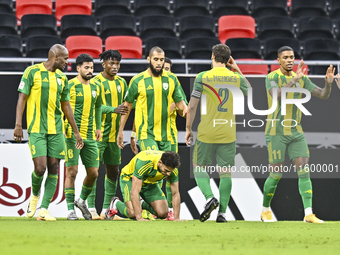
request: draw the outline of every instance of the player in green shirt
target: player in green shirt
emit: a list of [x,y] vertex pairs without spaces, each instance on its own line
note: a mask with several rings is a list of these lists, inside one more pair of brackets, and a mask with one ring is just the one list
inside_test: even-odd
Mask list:
[[[327,99],[330,95],[332,83],[334,79],[334,73],[335,69],[331,64],[327,70],[325,78],[325,87],[322,89],[310,81],[308,77],[304,74],[306,70],[303,70],[304,61],[300,61],[296,74],[292,71],[295,59],[293,49],[288,46],[282,46],[278,51],[278,56],[277,60],[280,65],[279,69],[268,74],[266,78],[266,85],[268,101],[268,106],[271,107],[274,88],[277,92],[278,100],[277,108],[272,114],[268,115],[267,119],[276,121],[267,121],[265,132],[270,167],[271,172],[264,185],[263,198],[263,207],[261,217],[262,221],[267,222],[274,222],[270,208],[270,204],[275,192],[278,183],[282,176],[286,150],[298,174],[299,183],[298,181],[299,190],[303,203],[305,213],[304,222],[317,223],[322,223],[324,222],[316,217],[312,210],[312,184],[310,178],[310,173],[308,165],[310,156],[308,146],[300,123],[302,114],[300,109],[296,105],[288,104],[286,110],[286,115],[281,115],[281,88],[304,88],[311,92],[311,95],[323,99]],[[297,99],[302,97],[302,93],[296,92],[287,93],[286,99]]]
[[[66,161],[65,195],[68,209],[67,220],[79,220],[74,210],[74,204],[78,207],[86,220],[91,220],[92,216],[87,207],[85,201],[91,192],[98,175],[99,163],[99,155],[97,142],[101,137],[101,109],[102,103],[101,99],[100,86],[96,81],[92,79],[94,65],[93,58],[87,54],[80,54],[76,59],[76,63],[78,76],[69,81],[70,98],[70,102],[79,131],[83,138],[84,144],[82,149],[75,148],[75,138],[69,123],[67,120],[65,121],[66,131]],[[80,196],[75,202],[75,187],[74,183],[78,172],[78,164],[79,156],[81,156],[82,162],[86,169],[87,174],[83,183]]]
[[[142,215],[142,209],[145,209],[161,219],[165,219],[168,214],[168,205],[165,196],[158,183],[158,182],[166,177],[169,181],[173,198],[174,218],[175,221],[180,220],[180,198],[178,180],[178,168],[180,165],[180,158],[177,153],[170,151],[165,152],[161,151],[147,150],[139,153],[131,160],[129,164],[124,167],[120,176],[120,186],[124,199],[124,203],[117,198],[113,198],[110,205],[110,210],[107,215],[107,217],[111,217],[119,211],[119,212],[127,217],[141,221],[145,220]],[[139,200],[141,195],[143,200]]]
[[[206,198],[206,204],[199,220],[203,222],[209,218],[212,211],[220,205],[216,222],[227,222],[226,215],[226,211],[230,198],[232,182],[231,177],[230,168],[234,166],[234,160],[236,152],[236,125],[230,125],[235,122],[235,116],[233,113],[233,100],[237,100],[237,97],[229,92],[234,86],[242,90],[243,94],[247,95],[247,90],[250,85],[231,56],[231,51],[227,45],[219,44],[212,47],[212,69],[208,71],[199,73],[196,77],[188,108],[189,108],[186,125],[186,133],[185,137],[187,145],[191,145],[193,139],[192,126],[195,116],[198,104],[201,99],[201,104],[206,103],[205,113],[202,106],[201,117],[194,149],[193,158],[194,175],[198,186]],[[212,166],[212,157],[216,157],[220,179],[219,187],[220,197],[220,203],[214,196],[210,186],[210,178],[206,166]],[[216,124],[216,120],[223,120],[223,124]],[[221,103],[217,103],[214,96],[219,95],[218,99]],[[234,73],[225,67],[227,66],[235,70]],[[228,84],[229,88],[225,87]]]
[[24,73],[21,80],[18,91],[20,92],[16,110],[16,123],[14,131],[14,139],[20,143],[23,137],[22,122],[22,117],[25,106],[27,103],[27,129],[29,136],[29,145],[34,165],[34,170],[32,174],[32,194],[29,201],[26,212],[28,217],[33,217],[36,211],[39,199],[42,180],[47,167],[48,173],[45,185],[45,189],[40,211],[37,220],[50,221],[55,221],[56,219],[50,215],[47,210],[56,189],[58,178],[58,172],[60,159],[64,159],[65,155],[65,146],[64,127],[62,117],[64,113],[74,131],[75,143],[75,147],[80,150],[84,145],[74,118],[72,109],[69,102],[70,97],[67,77],[61,71],[67,66],[68,51],[63,45],[55,44],[50,48],[47,61],[43,63],[34,65],[27,68]]

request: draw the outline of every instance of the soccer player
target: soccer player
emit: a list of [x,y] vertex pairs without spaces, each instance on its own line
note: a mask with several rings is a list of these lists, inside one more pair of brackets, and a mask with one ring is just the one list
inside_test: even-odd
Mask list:
[[47,209],[55,192],[58,178],[58,171],[60,159],[64,159],[65,155],[65,138],[62,118],[64,113],[70,124],[74,132],[75,142],[75,147],[80,150],[84,144],[78,130],[69,101],[70,97],[67,77],[61,71],[66,67],[69,54],[67,49],[63,45],[55,44],[50,49],[48,55],[48,59],[45,63],[36,64],[27,68],[24,72],[18,89],[19,93],[20,91],[16,109],[16,122],[14,132],[14,139],[20,143],[23,137],[22,122],[22,117],[25,106],[27,103],[27,125],[29,137],[29,146],[34,165],[34,170],[32,174],[32,194],[29,201],[26,212],[27,216],[31,218],[35,214],[40,196],[40,192],[42,180],[47,167],[48,173],[45,185],[45,190],[37,220],[50,221],[56,221],[56,219],[50,215]]
[[[120,177],[120,186],[124,199],[124,203],[117,198],[113,198],[110,207],[111,209],[108,213],[109,218],[110,217],[119,211],[124,216],[141,221],[147,220],[142,217],[142,209],[145,209],[161,219],[165,219],[168,215],[168,205],[165,196],[158,183],[161,180],[166,177],[169,179],[172,194],[174,211],[174,221],[180,221],[180,197],[178,181],[178,168],[180,165],[180,158],[177,153],[170,151],[165,152],[161,151],[147,150],[139,153],[123,168]],[[143,200],[139,200],[141,195]]]
[[[97,142],[101,137],[101,105],[100,84],[96,83],[92,78],[94,67],[93,58],[87,54],[80,54],[76,59],[76,63],[78,76],[69,81],[70,98],[70,102],[80,134],[83,138],[84,145],[82,149],[75,148],[75,140],[73,131],[70,127],[70,123],[66,120],[65,122],[66,136],[66,167],[65,194],[68,210],[67,220],[79,220],[74,210],[74,204],[78,207],[86,220],[92,220],[91,214],[85,203],[87,198],[91,192],[98,175],[99,163],[99,155]],[[78,166],[79,154],[86,169],[87,174],[83,182],[80,196],[75,202],[75,181],[78,170]]]
[[[124,97],[127,91],[127,85],[125,79],[117,75],[120,67],[121,55],[118,50],[108,50],[99,55],[99,56],[102,61],[103,71],[94,78],[95,81],[99,83],[101,87],[102,107],[102,123],[101,127],[102,137],[98,142],[98,147],[100,151],[100,159],[105,164],[106,172],[104,184],[105,190],[103,205],[101,214],[98,216],[95,206],[95,197],[96,187],[93,188],[91,194],[88,199],[88,203],[89,209],[92,215],[92,219],[105,219],[105,213],[110,204],[111,199],[115,196],[117,185],[117,181],[119,173],[119,166],[121,163],[121,151],[116,142],[117,133],[120,122],[121,114],[127,114],[127,106],[122,105]],[[119,219],[118,215],[113,219]]]
[[[212,211],[220,205],[216,222],[227,222],[226,215],[226,211],[230,198],[232,183],[230,169],[234,164],[234,160],[236,152],[235,139],[236,141],[236,130],[235,119],[233,112],[233,104],[234,96],[230,92],[231,88],[224,87],[225,85],[234,86],[241,89],[243,94],[247,95],[247,90],[250,85],[231,56],[231,51],[227,45],[219,44],[212,47],[212,69],[198,74],[195,80],[194,85],[189,104],[189,110],[187,116],[186,129],[186,133],[185,137],[187,145],[191,145],[193,139],[192,126],[195,116],[198,104],[203,95],[202,103],[206,100],[206,114],[202,114],[194,149],[193,160],[194,174],[196,182],[206,199],[206,204],[203,212],[200,216],[200,221],[203,222],[209,218]],[[214,196],[211,189],[209,174],[205,170],[207,166],[212,165],[212,159],[215,155],[218,166],[218,170],[220,178],[219,190],[220,194],[220,203]],[[220,103],[215,103],[215,99],[209,96],[209,90],[219,95]],[[228,121],[223,125],[215,124],[216,119]],[[235,70],[234,73],[225,67],[227,66]]]
[[[328,67],[325,78],[325,87],[322,89],[310,81],[310,79],[304,74],[306,70],[302,69],[305,62],[301,61],[295,74],[292,70],[294,65],[294,52],[292,48],[288,46],[284,46],[278,49],[278,56],[277,60],[280,65],[279,69],[274,71],[267,75],[266,80],[266,87],[269,107],[272,107],[273,95],[275,90],[278,98],[278,104],[274,113],[268,115],[267,119],[272,119],[276,121],[267,121],[265,132],[269,160],[271,172],[264,185],[263,200],[263,207],[261,217],[262,221],[269,222],[273,221],[272,213],[270,209],[270,204],[275,192],[278,183],[282,176],[282,169],[284,165],[285,154],[287,149],[291,162],[292,161],[298,174],[298,180],[299,191],[302,198],[305,213],[304,222],[317,223],[322,223],[324,222],[316,217],[312,210],[312,184],[310,178],[310,173],[308,165],[310,156],[308,146],[300,123],[301,119],[301,110],[292,104],[287,104],[286,115],[281,115],[281,88],[303,88],[308,90],[314,96],[323,99],[327,99],[331,91],[331,85],[334,79],[334,74],[335,68],[331,65]],[[295,92],[287,93],[287,98],[294,99],[301,98],[303,93]]]

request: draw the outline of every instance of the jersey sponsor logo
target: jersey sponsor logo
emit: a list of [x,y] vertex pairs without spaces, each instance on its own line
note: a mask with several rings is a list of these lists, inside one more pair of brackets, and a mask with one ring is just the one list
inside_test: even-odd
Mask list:
[[65,151],[63,151],[59,154],[62,155],[66,156],[65,155]]
[[147,89],[148,90],[153,90],[153,88],[150,84]]
[[43,82],[48,82],[48,80],[46,76],[43,80]]
[[75,96],[83,96],[81,92],[80,92]]
[[95,98],[97,96],[97,92],[96,91],[92,91],[92,96]]
[[25,82],[23,81],[21,81],[19,85],[19,89],[23,89],[25,85]]
[[121,93],[121,86],[119,84],[117,87],[118,92]]
[[168,83],[163,83],[163,86],[164,90],[167,90],[169,86]]
[[110,94],[110,91],[107,89],[105,92],[105,94]]
[[57,81],[58,85],[63,85],[61,83],[61,79],[59,78],[57,78]]

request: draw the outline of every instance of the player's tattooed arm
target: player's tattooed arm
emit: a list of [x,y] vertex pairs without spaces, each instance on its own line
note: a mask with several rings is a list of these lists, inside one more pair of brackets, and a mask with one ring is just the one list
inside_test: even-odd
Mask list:
[[336,76],[335,80],[338,87],[340,90],[340,76],[339,72]]
[[325,87],[321,89],[320,87],[315,87],[313,91],[312,90],[312,95],[321,99],[328,99],[330,95],[331,91],[331,86],[334,80],[334,76],[335,68],[333,68],[333,65],[330,65],[327,70],[325,78]]

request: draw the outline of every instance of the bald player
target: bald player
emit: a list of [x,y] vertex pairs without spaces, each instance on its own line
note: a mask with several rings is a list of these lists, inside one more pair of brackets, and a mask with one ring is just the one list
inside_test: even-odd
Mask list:
[[65,115],[70,125],[73,130],[76,141],[75,147],[80,150],[84,145],[74,118],[73,112],[69,102],[70,97],[67,76],[61,71],[67,66],[67,60],[69,56],[68,51],[65,47],[59,44],[55,44],[50,48],[47,61],[39,64],[32,65],[25,70],[18,88],[19,94],[16,110],[16,122],[14,132],[14,138],[17,142],[21,142],[23,138],[22,119],[24,109],[27,103],[27,131],[29,135],[29,146],[34,165],[34,170],[32,173],[32,194],[29,201],[26,212],[27,216],[31,218],[35,214],[40,196],[41,183],[47,167],[48,174],[45,183],[45,189],[41,204],[41,209],[36,220],[49,221],[56,221],[56,219],[50,215],[47,209],[52,199],[56,189],[58,178],[58,171],[60,159],[65,159],[65,140],[63,122],[63,114]]

